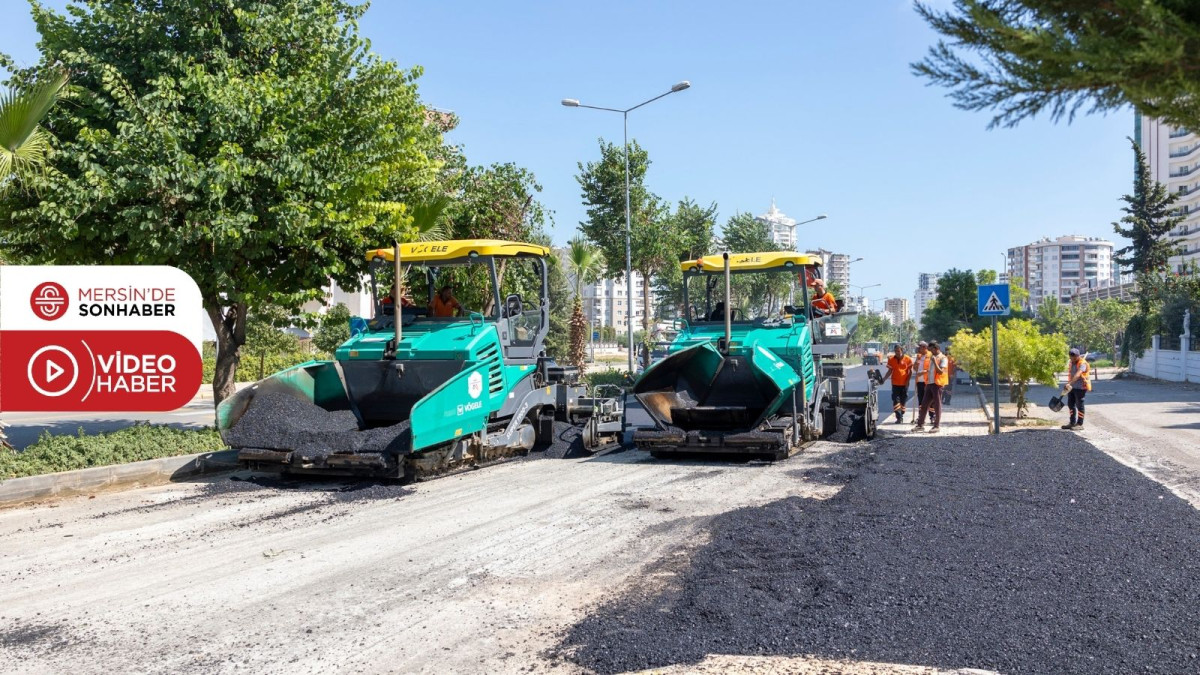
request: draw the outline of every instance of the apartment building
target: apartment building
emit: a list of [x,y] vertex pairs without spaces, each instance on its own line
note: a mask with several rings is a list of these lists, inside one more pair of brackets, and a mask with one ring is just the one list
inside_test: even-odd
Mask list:
[[795,250],[796,244],[796,238],[795,229],[797,224],[796,220],[787,216],[777,208],[773,198],[770,207],[767,212],[756,217],[755,220],[766,225],[769,229],[773,243],[783,249]]
[[937,273],[921,273],[918,277],[917,289],[914,293],[913,313],[913,317],[916,323],[920,325],[924,314],[930,303],[936,298],[938,281],[941,275]]
[[[628,311],[625,274],[616,279],[604,280],[582,287],[582,303],[585,316],[593,327],[613,326],[619,335],[626,331]],[[634,271],[633,276],[633,326],[635,331],[642,329],[644,312],[642,276]],[[650,295],[650,312],[654,313],[656,305],[656,297],[651,284]]]
[[1068,235],[1053,239],[1045,238],[1027,245],[1010,248],[1007,252],[1007,274],[1010,279],[1020,278],[1025,289],[1029,291],[1029,307],[1036,308],[1046,298],[1055,297],[1062,303],[1070,303],[1078,291],[1108,285],[1114,278],[1113,243],[1099,238]]
[[840,285],[844,293],[849,291],[851,278],[850,269],[852,261],[848,254],[835,253],[824,249],[806,251],[807,255],[821,258],[823,270],[822,274],[827,284],[836,283]]
[[1169,233],[1175,244],[1180,248],[1181,254],[1170,259],[1171,271],[1183,272],[1188,263],[1200,264],[1200,133],[1172,126],[1157,120],[1137,115],[1135,125],[1135,138],[1146,155],[1152,179],[1166,186],[1169,192],[1181,195],[1175,206],[1185,219]]
[[898,326],[908,319],[909,315],[909,304],[907,298],[887,298],[884,302],[884,314],[888,316],[893,324]]

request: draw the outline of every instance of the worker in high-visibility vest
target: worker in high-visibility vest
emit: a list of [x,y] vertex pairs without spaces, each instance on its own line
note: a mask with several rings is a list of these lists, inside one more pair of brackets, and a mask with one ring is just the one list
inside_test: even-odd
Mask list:
[[913,359],[904,353],[903,345],[897,343],[894,348],[894,354],[887,358],[887,369],[883,377],[891,376],[893,412],[895,416],[895,423],[902,423],[906,410],[905,405],[908,398],[908,384],[912,375]]
[[[919,341],[913,365],[913,377],[915,381],[916,394],[915,403],[918,409],[923,402],[928,371],[930,366],[931,357],[928,348],[928,343],[924,341]],[[916,424],[916,415],[913,418],[913,424]]]
[[927,412],[931,412],[931,426],[930,433],[936,433],[940,431],[942,399],[942,388],[949,383],[949,366],[948,357],[941,352],[938,342],[934,341],[929,343],[930,357],[930,367],[926,375],[927,379],[924,394],[915,430],[923,431]]
[[1080,350],[1072,348],[1069,352],[1068,380],[1063,390],[1067,397],[1067,403],[1069,410],[1069,423],[1061,428],[1071,430],[1078,430],[1084,427],[1084,399],[1088,391],[1092,389],[1091,381],[1090,364],[1081,355]]
[[814,316],[823,316],[834,313],[837,308],[837,303],[833,294],[828,292],[822,279],[818,278],[814,280],[812,287],[813,291],[811,303]]

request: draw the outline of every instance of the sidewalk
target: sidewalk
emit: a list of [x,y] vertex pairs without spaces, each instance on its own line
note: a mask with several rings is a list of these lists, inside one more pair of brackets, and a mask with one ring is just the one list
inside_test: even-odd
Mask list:
[[915,403],[915,393],[911,392],[912,396],[907,403],[909,407],[902,424],[896,424],[891,409],[890,387],[879,387],[879,404],[880,414],[877,425],[877,434],[882,437],[917,436],[972,436],[987,435],[989,430],[989,420],[980,407],[974,387],[959,384],[954,391],[951,403],[942,405],[943,417],[938,434],[929,434],[930,422],[927,418],[924,432],[915,432],[912,422],[919,413],[919,407]]
[[[200,389],[192,400],[193,402],[202,401],[210,401],[214,399],[213,384],[202,384]],[[254,382],[238,382],[235,385],[237,391],[254,384]]]

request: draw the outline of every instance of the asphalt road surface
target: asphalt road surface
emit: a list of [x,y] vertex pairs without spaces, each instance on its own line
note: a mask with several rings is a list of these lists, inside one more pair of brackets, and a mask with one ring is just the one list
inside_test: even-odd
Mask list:
[[[1087,394],[1085,424],[1081,436],[1120,461],[1156,479],[1200,510],[1200,386],[1136,379],[1104,380],[1093,382],[1093,390]],[[1032,387],[1029,394],[1029,399],[1042,407],[1057,392],[1045,387]],[[1044,409],[1039,412],[1060,423],[1067,422],[1066,408],[1056,415]]]
[[14,446],[19,450],[33,443],[44,431],[56,434],[75,434],[81,429],[90,434],[117,430],[141,422],[166,425],[179,428],[199,428],[214,425],[214,408],[212,400],[197,400],[178,410],[165,412],[115,413],[3,413],[0,417],[7,426],[5,432]]
[[[819,444],[806,453],[779,464],[657,461],[636,450],[589,459],[513,462],[401,488],[342,493],[336,484],[305,484],[283,488],[231,482],[227,477],[64,500],[50,505],[0,511],[0,672],[484,672],[513,671],[531,664],[542,670],[576,669],[540,655],[556,644],[562,628],[580,620],[592,605],[652,564],[703,538],[705,525],[717,514],[792,496],[828,497],[838,489],[820,479],[825,461],[839,446]],[[796,470],[814,469],[818,479],[797,480]]]

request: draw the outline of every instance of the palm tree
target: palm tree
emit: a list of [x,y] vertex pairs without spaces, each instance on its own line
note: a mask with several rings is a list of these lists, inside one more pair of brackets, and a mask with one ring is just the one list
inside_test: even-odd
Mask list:
[[50,135],[38,125],[57,101],[67,79],[66,74],[59,74],[36,84],[25,91],[12,88],[0,95],[0,191],[27,180],[45,169],[50,142]]
[[[60,74],[23,92],[12,88],[0,96],[0,195],[12,186],[25,181],[45,169],[50,135],[38,125],[57,101],[61,90],[67,81],[65,74]],[[0,451],[14,451],[3,430],[5,426],[0,421]]]
[[577,237],[569,242],[567,263],[574,277],[575,294],[573,311],[570,323],[569,361],[582,371],[584,367],[588,326],[582,309],[582,291],[584,284],[595,280],[602,266],[601,252],[581,238]]

